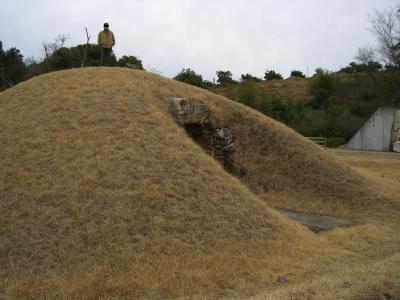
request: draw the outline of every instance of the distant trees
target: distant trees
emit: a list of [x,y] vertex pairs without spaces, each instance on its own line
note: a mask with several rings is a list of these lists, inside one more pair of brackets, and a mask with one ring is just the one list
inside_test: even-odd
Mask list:
[[22,81],[27,80],[35,76],[41,75],[42,74],[46,72],[46,70],[42,62],[39,61],[32,57],[29,57],[25,59],[25,64],[26,68],[25,69],[25,73],[23,78]]
[[[96,44],[90,44],[90,35],[85,27],[86,39],[86,43],[71,47],[64,46],[69,37],[61,34],[51,42],[42,42],[42,51],[43,55],[41,59],[37,60],[31,57],[24,61],[23,56],[17,48],[11,48],[7,50],[3,50],[3,45],[0,41],[0,90],[6,89],[22,81],[44,73],[72,68],[76,68],[88,66],[101,66],[100,55],[100,47]],[[144,70],[142,61],[135,56],[129,55],[125,55],[118,59],[112,53],[111,60],[111,66],[117,66],[130,68]],[[209,87],[212,83],[207,82]]]
[[395,66],[400,67],[400,42],[398,43],[393,48],[393,57]]
[[330,97],[334,93],[335,83],[336,83],[334,74],[326,70],[319,68],[316,71],[316,77],[311,84],[310,89],[310,93],[314,98],[310,101],[310,105],[314,108],[318,109],[326,105]]
[[[101,66],[100,55],[100,48],[95,44],[82,44],[70,48],[64,47],[57,49],[48,56],[46,56],[43,62],[48,72],[67,69],[72,68],[76,68],[84,66]],[[110,65],[113,66],[117,66],[117,60],[114,54],[111,56]]]
[[202,76],[198,74],[194,71],[189,68],[185,68],[187,69],[182,69],[182,71],[177,74],[173,79],[192,85],[199,87],[203,87],[204,86],[204,82]]
[[[99,46],[96,44],[80,44],[70,49],[73,54],[75,62],[75,63],[80,64],[75,66],[77,67],[96,66],[101,66],[100,50]],[[110,61],[110,65],[112,66],[116,66],[117,64],[117,60],[114,54],[112,54]]]
[[291,75],[289,76],[294,77],[305,78],[307,77],[303,74],[304,73],[298,70],[293,70],[292,72],[291,70]]
[[232,73],[229,71],[217,71],[216,74],[218,79],[217,80],[218,83],[224,85],[229,84],[233,84],[237,83],[236,81],[232,79]]
[[355,58],[360,64],[368,65],[369,64],[375,62],[377,62],[376,53],[372,47],[366,46],[364,47],[359,47],[358,52],[358,53]]
[[16,84],[23,80],[24,75],[26,66],[23,60],[23,56],[17,48],[13,47],[5,51],[2,49],[0,49],[0,90],[2,90],[11,87]]
[[43,42],[42,45],[42,50],[44,57],[44,64],[46,67],[48,72],[51,71],[50,66],[47,64],[50,62],[50,58],[55,52],[64,47],[65,42],[70,38],[68,36],[63,34],[59,34],[57,38],[52,42]]
[[142,63],[143,62],[140,60],[135,56],[128,55],[130,56],[124,55],[118,60],[117,65],[120,67],[127,67],[133,69],[144,70]]
[[243,74],[241,75],[241,79],[240,79],[242,82],[247,81],[261,82],[262,80],[262,79],[252,75],[248,73],[247,74]]
[[232,98],[236,98],[241,103],[254,109],[256,109],[258,105],[258,101],[259,95],[258,96],[256,85],[254,81],[243,81],[239,86],[238,84],[236,95],[230,95]]
[[400,69],[400,5],[398,5],[374,10],[373,14],[369,16],[370,30],[376,38],[377,47],[375,48],[368,46],[360,47],[354,61],[347,67],[342,69],[341,72],[353,73],[364,72],[373,72],[380,71],[384,69]]
[[282,75],[278,73],[273,70],[267,70],[265,73],[264,78],[266,81],[271,80],[282,80],[283,78],[283,76]]
[[268,98],[263,100],[264,101],[269,101],[269,106],[267,103],[267,107],[269,108],[265,114],[277,120],[279,120],[286,123],[288,120],[287,112],[286,107],[278,97],[269,97],[269,100]]
[[355,58],[357,62],[352,62],[346,67],[341,69],[340,72],[346,72],[344,73],[354,74],[364,72],[374,72],[381,71],[383,68],[382,64],[379,63],[377,57],[376,58],[376,53],[373,48],[369,47],[360,47],[357,55]]
[[[43,42],[42,45],[43,58],[42,62],[47,72],[72,68],[91,66],[101,66],[100,53],[100,47],[96,44],[90,44],[90,40],[91,36],[85,26],[86,43],[77,45],[72,47],[65,47],[66,42],[69,38],[67,35],[61,34],[51,42]],[[137,65],[137,68],[140,68],[141,64],[134,56],[123,56],[120,64],[123,65],[130,62]],[[118,66],[118,61],[114,54],[111,55],[110,66]]]
[[[198,74],[189,68],[185,69],[182,69],[182,71],[176,75],[173,79],[181,81],[193,85],[206,88],[211,88],[215,87],[215,83],[205,80],[203,80],[202,76]],[[234,80],[233,77],[232,72],[228,70],[226,71],[220,70],[216,72],[217,78],[217,83],[222,86],[238,84],[238,81]],[[240,81],[243,85],[248,82],[262,82],[262,79],[249,73],[245,73],[240,75]],[[265,73],[265,80],[283,79],[282,75],[272,70]],[[294,76],[298,76],[300,77],[305,76],[299,71],[294,71]]]
[[263,89],[259,89],[257,82],[251,81],[244,81],[236,86],[228,86],[227,88],[230,92],[229,97],[262,113],[279,121],[286,123],[304,118],[304,104],[301,102],[285,101],[287,102],[282,101],[279,97],[268,93]]
[[347,67],[341,69],[339,72],[345,72],[343,73],[353,74],[365,72],[375,72],[379,71],[383,69],[383,67],[380,63],[376,62],[371,62],[367,64],[360,64],[355,62],[351,62]]

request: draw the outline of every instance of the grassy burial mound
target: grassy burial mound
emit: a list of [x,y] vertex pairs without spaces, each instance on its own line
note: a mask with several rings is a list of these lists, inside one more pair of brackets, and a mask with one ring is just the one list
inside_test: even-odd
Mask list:
[[270,254],[281,251],[289,253],[289,244],[311,236],[308,232],[270,209],[235,178],[226,173],[221,166],[188,137],[184,129],[180,128],[160,103],[170,94],[179,94],[188,92],[175,83],[150,74],[117,69],[85,69],[50,74],[36,78],[0,94],[1,161],[0,178],[0,264],[1,290],[11,297],[69,296],[75,297],[82,294],[96,298],[106,295],[129,296],[178,296],[210,289],[228,290],[237,281],[245,287],[258,277],[257,256],[264,255],[264,270]]
[[[334,201],[351,201],[354,190],[365,187],[365,181],[349,168],[284,126],[225,98],[150,73],[114,68],[88,68],[52,73],[32,79],[0,94],[0,294],[15,298],[62,297],[171,297],[201,295],[222,296],[233,292],[248,296],[258,288],[275,287],[278,273],[296,274],[301,279],[308,271],[299,266],[308,261],[308,266],[319,263],[311,253],[326,251],[322,243],[306,229],[271,209],[251,191],[261,194],[272,191],[307,192],[316,196],[327,195]],[[233,177],[222,166],[203,151],[174,120],[169,113],[167,98],[178,96],[201,100],[209,106],[215,119],[228,125],[236,136]]]

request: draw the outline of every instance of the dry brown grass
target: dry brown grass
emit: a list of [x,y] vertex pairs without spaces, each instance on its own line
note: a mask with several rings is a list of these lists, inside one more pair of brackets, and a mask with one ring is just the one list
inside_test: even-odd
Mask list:
[[[48,74],[28,81],[0,94],[0,212],[0,295],[9,298],[186,298],[247,297],[259,294],[263,297],[282,298],[292,294],[318,299],[343,295],[350,299],[368,292],[381,292],[392,288],[398,279],[399,222],[397,218],[398,204],[395,191],[380,193],[387,183],[372,176],[342,157],[322,150],[283,125],[226,98],[149,73],[115,68],[88,68]],[[179,128],[169,115],[167,97],[178,96],[202,100],[210,106],[216,119],[231,127],[238,138],[235,160],[238,168],[246,172],[239,178],[229,175]],[[359,225],[317,236],[269,207],[266,203],[349,217],[357,221]],[[342,288],[345,277],[352,282],[352,288]],[[283,276],[288,281],[283,285],[277,283],[277,276]]]
[[[364,152],[339,150],[330,150],[338,159],[369,180],[375,198],[379,205],[369,202],[362,209],[342,207],[339,211],[344,215],[359,221],[358,225],[347,229],[340,229],[320,235],[320,241],[328,243],[330,251],[345,251],[336,257],[337,261],[334,265],[326,266],[330,269],[315,279],[309,280],[300,280],[296,283],[280,289],[259,294],[255,299],[289,299],[293,297],[303,299],[400,299],[400,220],[399,216],[400,192],[399,180],[400,176],[400,155],[393,153]],[[280,201],[285,203],[289,206],[296,207],[299,198],[305,207],[308,199],[300,194],[298,199],[288,198],[281,198]],[[313,209],[314,204],[309,201],[309,210]],[[312,271],[324,269],[324,267],[320,266]],[[278,202],[272,200],[271,204]]]
[[[292,101],[297,102],[307,102],[312,99],[312,95],[310,93],[310,84],[313,79],[309,79],[293,77],[282,80],[274,80],[258,82],[252,82],[253,86],[251,87],[260,91],[264,90],[268,95],[276,96],[277,97],[284,102]],[[239,85],[235,85],[226,87],[217,86],[213,88],[213,91],[220,95],[227,96],[233,92],[233,94],[237,93],[238,88],[243,83],[239,83]]]
[[285,101],[291,100],[294,101],[309,101],[312,97],[310,94],[310,79],[300,78],[295,77],[291,77],[284,80],[275,80],[264,82],[262,84],[263,88],[270,94],[275,96]]

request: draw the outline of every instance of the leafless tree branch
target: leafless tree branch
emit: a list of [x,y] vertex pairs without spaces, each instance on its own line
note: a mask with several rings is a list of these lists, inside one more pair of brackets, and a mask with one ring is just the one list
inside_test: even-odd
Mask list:
[[356,57],[355,58],[359,63],[364,64],[369,64],[369,63],[377,61],[376,54],[375,50],[371,47],[367,46],[363,47],[361,47],[358,49],[358,53]]
[[87,42],[86,40],[86,44],[89,44],[91,36],[89,35],[87,27],[85,27],[86,36]]
[[368,17],[371,25],[370,31],[375,35],[378,43],[378,48],[377,50],[381,58],[386,64],[391,65],[395,63],[395,52],[394,48],[400,41],[400,24],[399,7],[390,7],[385,9],[379,10],[375,10],[374,14]]

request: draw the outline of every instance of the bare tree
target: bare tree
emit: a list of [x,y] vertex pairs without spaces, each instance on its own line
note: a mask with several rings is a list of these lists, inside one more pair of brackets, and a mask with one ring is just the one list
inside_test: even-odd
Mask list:
[[361,47],[358,49],[358,53],[356,57],[355,58],[359,63],[364,64],[369,64],[377,61],[376,54],[375,50],[372,47],[366,46],[365,47]]
[[68,36],[63,34],[59,34],[57,38],[52,42],[43,42],[42,45],[45,58],[49,58],[51,55],[53,53],[63,47],[65,47],[64,46],[66,42],[69,38]]
[[27,65],[35,64],[39,64],[38,63],[37,59],[33,56],[30,56],[24,59],[24,63]]
[[91,36],[89,35],[87,27],[85,25],[84,29],[85,27],[86,37],[86,43],[87,45],[91,42],[90,41]]
[[399,44],[400,40],[400,17],[399,6],[395,7],[390,7],[383,9],[379,10],[375,10],[373,15],[369,16],[369,20],[371,25],[371,31],[375,36],[379,45],[377,50],[381,58],[386,64],[390,65],[394,65],[396,62],[396,54],[395,47]]
[[47,42],[43,42],[42,45],[42,50],[44,55],[44,59],[47,72],[49,72],[49,61],[48,63],[49,58],[52,53],[51,46],[51,44]]
[[55,41],[55,44],[57,44],[58,48],[59,49],[63,47],[64,47],[65,43],[69,38],[69,36],[68,35],[60,34],[59,34]]
[[69,39],[69,36],[63,34],[59,34],[57,38],[52,42],[43,42],[42,45],[42,52],[43,52],[46,63],[47,72],[48,70],[49,72],[49,66],[48,61],[51,55],[56,51],[63,47],[68,39]]
[[87,27],[85,26],[86,44],[82,48],[78,48],[77,51],[77,55],[78,55],[81,67],[83,67],[86,65],[87,57],[87,48],[89,47],[90,43],[91,36],[89,34]]

